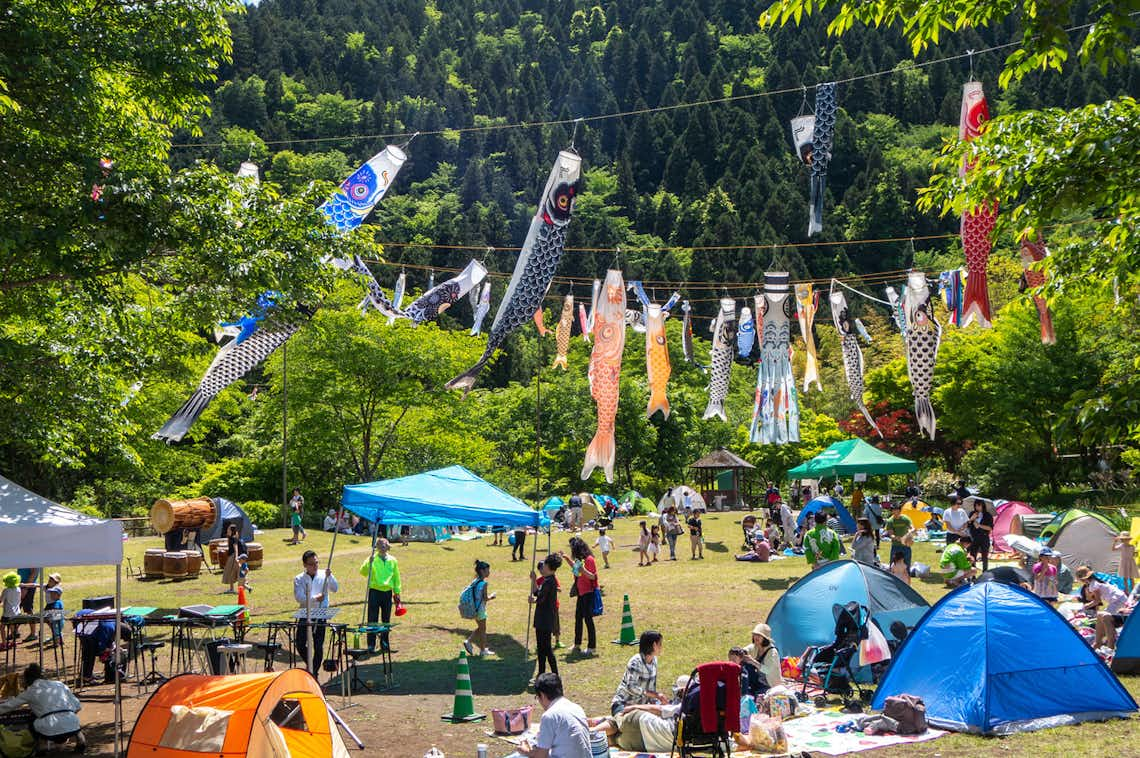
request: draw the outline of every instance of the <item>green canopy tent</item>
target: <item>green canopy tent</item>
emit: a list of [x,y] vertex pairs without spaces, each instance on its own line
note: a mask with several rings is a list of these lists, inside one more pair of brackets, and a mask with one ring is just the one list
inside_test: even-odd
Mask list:
[[860,439],[856,438],[834,443],[814,458],[787,471],[787,479],[813,479],[864,474],[870,475],[912,473],[917,471],[917,462],[894,456],[878,449]]

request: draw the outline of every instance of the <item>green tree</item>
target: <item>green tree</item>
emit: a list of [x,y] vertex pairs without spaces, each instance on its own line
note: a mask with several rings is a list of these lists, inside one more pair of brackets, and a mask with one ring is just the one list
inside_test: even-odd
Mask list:
[[[1140,282],[1140,235],[1137,231],[1139,172],[1134,156],[1140,151],[1140,107],[1132,97],[1126,97],[1068,110],[1057,108],[1009,112],[994,119],[979,138],[968,142],[949,141],[935,167],[939,171],[921,193],[920,207],[955,216],[987,202],[999,203],[999,229],[1032,236],[1060,221],[1076,220],[1088,224],[1086,232],[1053,252],[1054,286],[1069,276],[1114,274],[1122,279]],[[1115,0],[1090,7],[1068,0],[1043,5],[1032,0],[958,0],[933,3],[892,0],[853,2],[846,0],[776,0],[759,18],[763,29],[803,20],[814,12],[829,13],[828,34],[842,37],[858,23],[879,28],[900,27],[915,56],[939,41],[946,32],[999,26],[1013,15],[1022,27],[1021,41],[1006,58],[998,83],[1005,88],[1040,70],[1062,71],[1074,47],[1081,65],[1096,65],[1103,71],[1128,64],[1135,27],[1136,4],[1131,0]],[[1088,23],[1072,28],[1078,11]],[[974,169],[958,176],[964,160]]]

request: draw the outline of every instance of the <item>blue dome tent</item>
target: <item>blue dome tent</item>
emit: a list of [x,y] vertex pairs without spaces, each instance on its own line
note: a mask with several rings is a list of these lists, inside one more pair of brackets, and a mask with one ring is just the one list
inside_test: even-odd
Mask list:
[[825,508],[831,508],[837,515],[844,533],[851,534],[856,533],[857,527],[855,519],[841,501],[831,496],[818,496],[807,503],[800,512],[796,522],[798,526],[803,526],[806,518]]
[[898,619],[909,627],[914,626],[929,608],[929,603],[905,582],[886,571],[851,560],[840,560],[828,563],[806,575],[789,588],[774,604],[766,620],[773,631],[773,641],[783,656],[798,656],[810,645],[824,645],[834,641],[835,619],[832,612],[833,605],[854,601],[868,608],[871,619],[889,640],[893,637],[888,627]]
[[924,698],[928,722],[935,726],[969,733],[1002,735],[1093,720],[1131,717],[1138,705],[1100,659],[1058,612],[1019,586],[988,582],[960,588],[943,597],[914,629],[895,656],[874,697],[872,708],[881,709],[889,696],[907,693]]
[[1111,669],[1115,674],[1140,674],[1140,619],[1140,612],[1134,611],[1126,620],[1124,625],[1119,634]]

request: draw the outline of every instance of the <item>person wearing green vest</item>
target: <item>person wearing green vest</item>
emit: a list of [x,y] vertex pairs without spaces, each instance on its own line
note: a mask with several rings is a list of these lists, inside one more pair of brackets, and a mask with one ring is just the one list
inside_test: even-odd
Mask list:
[[804,536],[803,544],[805,556],[808,562],[813,568],[817,568],[830,561],[838,560],[840,553],[840,539],[836,532],[827,526],[828,515],[821,510],[815,513],[815,520],[816,526]]
[[[379,619],[386,626],[390,621],[394,601],[399,603],[402,586],[397,559],[389,554],[390,544],[386,538],[377,539],[375,555],[370,559],[366,559],[360,567],[360,575],[368,579],[368,599],[367,620],[369,624],[376,624]],[[382,649],[393,652],[389,646],[389,634],[387,630],[380,633]],[[367,645],[369,652],[375,652],[376,634],[370,632],[367,636]]]
[[971,542],[971,537],[966,535],[946,546],[940,558],[940,566],[946,575],[945,587],[953,588],[967,582],[977,576],[978,572],[973,566],[967,552]]
[[913,523],[909,518],[901,513],[901,506],[897,503],[890,503],[890,517],[885,522],[884,526],[891,538],[890,555],[893,556],[900,551],[909,572],[912,556],[912,549],[910,543],[913,539],[914,528]]

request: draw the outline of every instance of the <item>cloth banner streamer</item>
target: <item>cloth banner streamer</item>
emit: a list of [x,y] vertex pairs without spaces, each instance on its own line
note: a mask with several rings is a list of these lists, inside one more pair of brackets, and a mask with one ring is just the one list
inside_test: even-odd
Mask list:
[[797,392],[790,357],[790,340],[791,324],[796,312],[795,298],[786,272],[767,272],[765,276],[764,303],[760,311],[763,316],[761,343],[761,353],[750,433],[750,441],[761,444],[783,444],[799,441],[799,410]]

